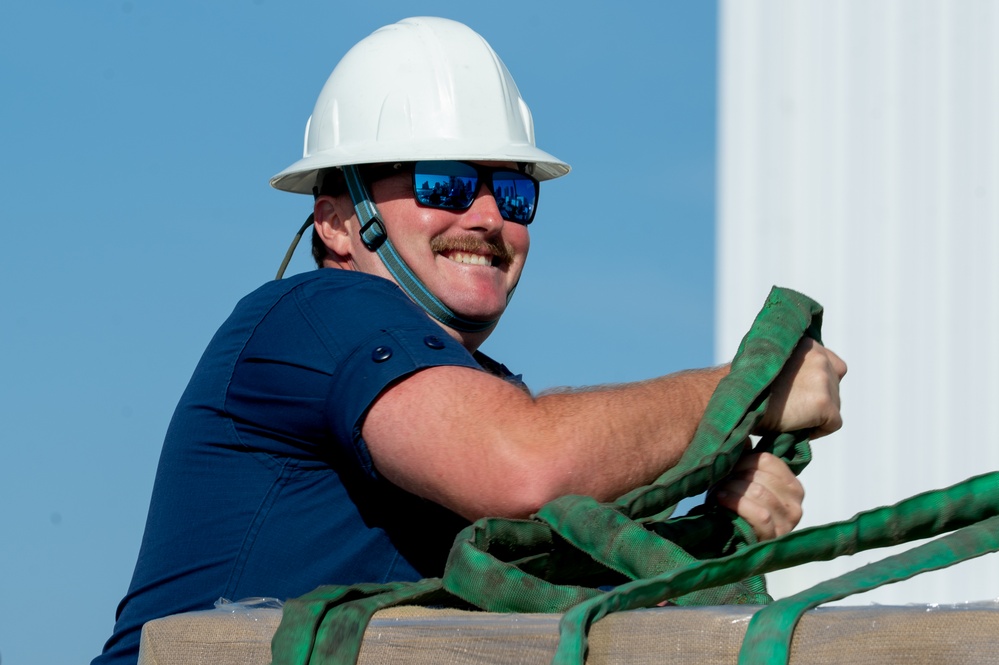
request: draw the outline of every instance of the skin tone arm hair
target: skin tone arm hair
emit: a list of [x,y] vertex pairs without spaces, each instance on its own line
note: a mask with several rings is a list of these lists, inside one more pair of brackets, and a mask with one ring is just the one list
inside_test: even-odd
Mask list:
[[[550,500],[566,494],[583,494],[607,501],[649,482],[677,463],[693,434],[709,398],[728,367],[684,372],[641,382],[531,397],[516,387],[480,371],[457,367],[434,367],[418,372],[388,389],[373,405],[362,429],[378,470],[390,481],[415,494],[433,500],[472,520],[485,516],[525,517]],[[847,367],[834,353],[808,340],[800,346],[774,387],[774,399],[760,429],[783,432],[812,427],[817,438],[840,427],[838,384]],[[749,454],[717,493],[717,501],[744,516],[765,539],[789,531],[800,520],[802,486],[779,459],[767,454]]]

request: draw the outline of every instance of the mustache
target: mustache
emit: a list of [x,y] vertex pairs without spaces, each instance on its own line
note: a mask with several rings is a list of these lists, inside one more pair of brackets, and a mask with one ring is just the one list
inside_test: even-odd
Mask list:
[[491,239],[485,239],[473,236],[452,236],[448,237],[436,236],[430,240],[431,250],[435,253],[441,253],[451,251],[474,253],[482,254],[487,253],[493,255],[494,259],[504,263],[511,263],[516,255],[515,250],[507,244]]

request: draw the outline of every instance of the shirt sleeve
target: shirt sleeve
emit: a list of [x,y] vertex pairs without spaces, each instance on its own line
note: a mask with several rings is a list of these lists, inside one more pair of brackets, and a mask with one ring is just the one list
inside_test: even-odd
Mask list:
[[228,408],[233,412],[243,437],[262,447],[289,447],[298,453],[326,457],[332,444],[354,461],[366,475],[377,475],[361,433],[364,419],[374,400],[391,384],[423,368],[446,365],[483,369],[470,353],[443,330],[390,281],[370,275],[327,269],[291,290],[274,305],[255,328],[237,364],[229,390]]

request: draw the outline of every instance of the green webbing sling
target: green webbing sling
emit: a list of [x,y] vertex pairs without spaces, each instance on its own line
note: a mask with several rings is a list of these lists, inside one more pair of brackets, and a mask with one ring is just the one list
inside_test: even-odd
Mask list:
[[[703,493],[728,474],[743,453],[747,439],[767,408],[768,389],[804,335],[819,339],[821,308],[807,297],[775,287],[741,345],[728,374],[712,396],[704,418],[680,463],[648,486],[634,490],[613,503],[601,504],[587,497],[569,496],[548,504],[530,520],[483,518],[458,534],[442,579],[428,579],[415,584],[357,585],[350,587],[322,587],[285,605],[283,618],[272,644],[275,664],[355,663],[367,622],[376,611],[393,605],[424,604],[465,607],[504,612],[564,612],[581,603],[604,595],[600,589],[686,567],[703,559],[729,555],[756,543],[751,527],[733,513],[716,505],[704,506],[679,519],[669,519],[678,501]],[[745,576],[726,584],[672,598],[676,604],[768,603],[762,577]],[[797,473],[811,458],[804,432],[782,435],[760,444],[785,460]]]
[[[874,548],[892,546],[968,527],[966,531],[958,531],[950,541],[943,539],[873,565],[778,602],[758,612],[748,630],[740,663],[786,663],[788,655],[775,645],[789,645],[794,624],[805,610],[826,602],[996,550],[999,542],[994,516],[999,515],[999,471],[975,477],[948,488],[921,494],[894,505],[858,514],[850,520],[791,532],[780,538],[751,546],[733,555],[701,562],[656,578],[631,582],[580,604],[565,613],[560,624],[560,641],[553,663],[566,665],[584,662],[587,629],[595,621],[612,612],[653,606],[664,598],[813,561],[827,560]],[[960,548],[951,549],[956,541]]]
[[[739,657],[740,665],[762,663],[783,664],[789,661],[791,640],[796,623],[806,611],[823,603],[836,600],[886,584],[904,580],[921,573],[936,570],[992,552],[999,551],[999,516],[994,516],[916,548],[871,564],[771,604],[755,614],[750,623]],[[982,514],[994,513],[996,504],[994,495],[991,505],[981,504]],[[997,474],[992,474],[987,481],[992,491],[999,485]]]
[[[678,604],[768,603],[761,574],[781,568],[934,535],[969,525],[997,512],[999,485],[994,474],[858,516],[848,522],[794,532],[776,540],[758,544],[749,526],[734,514],[717,506],[704,506],[679,519],[668,519],[679,500],[700,494],[728,473],[743,452],[745,442],[766,409],[770,385],[804,335],[819,339],[821,307],[801,294],[775,288],[741,345],[728,376],[718,386],[690,446],[677,466],[650,484],[607,504],[577,496],[564,497],[545,505],[531,520],[482,519],[459,533],[442,577],[414,583],[362,584],[346,587],[322,587],[285,605],[283,619],[271,645],[275,664],[355,663],[366,626],[374,612],[393,605],[414,604],[473,608],[501,612],[564,612],[555,663],[584,663],[587,631],[592,622],[613,611],[652,606],[666,599]],[[787,644],[799,613],[844,591],[843,585],[801,598],[787,599],[749,626],[743,662],[786,662],[774,643]],[[770,449],[798,473],[811,458],[805,433],[796,432],[761,441],[756,449]],[[958,539],[965,546],[959,555],[929,557],[901,573],[876,578],[887,581],[925,565],[935,566],[986,551],[995,545],[980,532],[995,536],[985,525]],[[845,584],[866,588],[872,581],[849,578]]]

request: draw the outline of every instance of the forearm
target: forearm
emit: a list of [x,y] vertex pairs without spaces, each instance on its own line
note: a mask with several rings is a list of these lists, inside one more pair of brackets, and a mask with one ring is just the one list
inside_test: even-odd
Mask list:
[[677,462],[690,441],[709,398],[727,367],[681,373],[637,383],[550,393],[534,398],[494,378],[459,368],[435,368],[421,372],[389,390],[373,407],[363,431],[379,471],[403,488],[444,505],[470,518],[491,515],[525,516],[553,498],[567,494],[586,494],[605,501],[654,479]]
[[[641,382],[574,391],[543,394],[537,400],[540,421],[548,426],[547,439],[557,442],[562,451],[561,458],[549,461],[556,481],[550,492],[556,496],[572,493],[590,495],[603,500],[612,499],[635,487],[648,483],[676,464],[689,445],[710,397],[721,378],[728,371],[728,367],[684,372]],[[579,467],[585,469],[586,479],[579,479],[576,474]]]
[[[385,391],[371,408],[362,430],[377,469],[392,482],[413,493],[443,505],[472,520],[483,516],[526,516],[550,500],[566,494],[584,494],[606,501],[647,483],[675,465],[688,446],[709,399],[728,367],[681,373],[638,383],[549,394],[534,398],[515,386],[480,371],[459,367],[433,367],[414,374]],[[775,382],[761,431],[811,430],[813,438],[835,431],[841,425],[839,385],[847,367],[834,353],[806,338]],[[779,532],[800,518],[800,494],[793,478],[786,483],[788,470],[760,469],[734,488],[732,503],[764,536]],[[752,498],[749,503],[739,501],[739,495]]]

